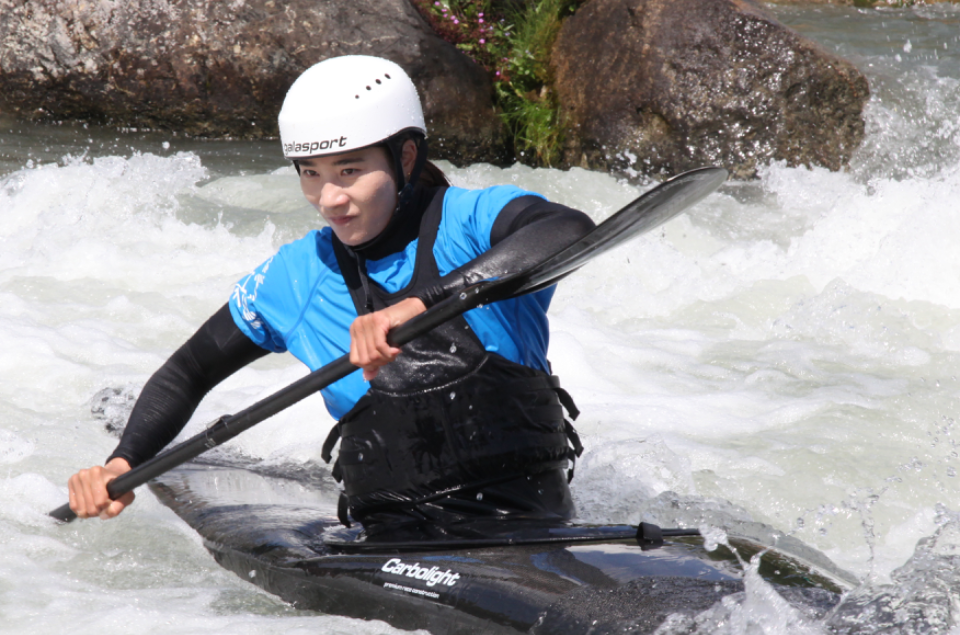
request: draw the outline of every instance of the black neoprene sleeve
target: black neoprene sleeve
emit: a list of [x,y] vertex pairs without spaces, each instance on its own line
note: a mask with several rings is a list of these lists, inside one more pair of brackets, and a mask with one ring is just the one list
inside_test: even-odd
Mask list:
[[[122,456],[134,467],[153,457],[176,437],[190,419],[203,397],[215,386],[241,368],[268,353],[250,340],[235,324],[228,308],[225,304],[179,349],[173,354],[145,385],[135,405],[118,446],[107,460]],[[429,306],[471,284],[484,279],[523,269],[555,253],[589,231],[594,225],[590,218],[581,212],[530,195],[513,200],[498,215],[491,232],[492,248],[476,259],[443,277],[439,284],[418,296]]]
[[490,278],[519,271],[538,263],[551,256],[581,237],[595,227],[593,222],[585,213],[529,195],[513,199],[501,212],[494,223],[490,238],[492,248],[472,261],[456,269],[440,279],[439,283],[419,291],[417,295],[428,308],[471,284]]
[[241,368],[269,352],[253,343],[236,325],[228,308],[225,304],[179,349],[157,370],[144,387],[133,409],[119,444],[107,461],[117,457],[125,458],[133,468],[153,457],[176,437],[190,419],[203,397],[215,386]]

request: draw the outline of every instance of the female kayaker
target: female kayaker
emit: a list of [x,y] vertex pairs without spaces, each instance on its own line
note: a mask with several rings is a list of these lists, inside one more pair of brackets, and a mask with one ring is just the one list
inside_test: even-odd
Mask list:
[[569,398],[549,372],[547,311],[554,288],[473,310],[405,346],[403,352],[387,344],[388,331],[473,282],[519,270],[548,256],[585,234],[594,225],[586,215],[509,185],[473,191],[449,186],[442,172],[427,160],[426,128],[417,91],[406,73],[393,62],[373,57],[349,56],[322,61],[301,75],[288,92],[278,119],[284,154],[296,166],[304,195],[330,225],[287,245],[237,284],[229,302],[208,320],[147,382],[132,412],[121,441],[104,466],[81,471],[69,479],[70,507],[81,517],[114,517],[133,500],[132,492],[110,502],[105,489],[109,480],[154,456],[178,434],[208,391],[231,374],[269,352],[289,351],[313,370],[349,352],[351,362],[363,369],[321,391],[329,411],[338,422],[323,449],[326,461],[339,438],[340,450],[332,474],[344,484],[339,517],[361,521],[370,536],[406,528],[421,535],[442,535],[464,518],[569,517],[573,514],[566,469],[581,447],[562,410],[575,411]]

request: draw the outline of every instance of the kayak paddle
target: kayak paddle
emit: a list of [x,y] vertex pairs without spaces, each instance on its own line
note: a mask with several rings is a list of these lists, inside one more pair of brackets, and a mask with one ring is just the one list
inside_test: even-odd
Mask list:
[[[474,284],[390,331],[388,340],[392,346],[400,347],[445,322],[474,308],[536,291],[551,285],[589,260],[608,251],[639,234],[660,225],[713,192],[726,180],[727,171],[721,168],[709,167],[690,171],[672,178],[650,190],[598,225],[584,236],[544,261],[525,270]],[[344,355],[236,414],[222,416],[200,433],[123,474],[109,483],[107,489],[109,496],[115,499],[158,476],[233,438],[248,429],[357,370]],[[48,514],[60,521],[69,522],[77,517],[67,503]]]

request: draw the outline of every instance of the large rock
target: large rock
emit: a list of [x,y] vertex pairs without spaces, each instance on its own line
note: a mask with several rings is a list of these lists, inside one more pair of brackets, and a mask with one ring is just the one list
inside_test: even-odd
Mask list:
[[325,58],[348,54],[367,54],[389,58],[405,68],[421,91],[435,156],[460,163],[503,160],[503,131],[493,105],[491,84],[484,70],[436,35],[407,0],[63,0],[0,0],[0,107],[30,118],[83,119],[128,126],[175,129],[192,135],[254,137],[277,135],[276,118],[287,88],[304,69]]
[[869,95],[867,80],[851,65],[782,25],[746,0],[592,0],[564,23],[553,50],[552,63],[563,120],[568,127],[564,158],[567,164],[629,173],[674,173],[710,163],[726,167],[740,179],[755,174],[757,166],[771,160],[784,160],[791,165],[820,165],[836,170],[846,164],[865,133],[861,111]]

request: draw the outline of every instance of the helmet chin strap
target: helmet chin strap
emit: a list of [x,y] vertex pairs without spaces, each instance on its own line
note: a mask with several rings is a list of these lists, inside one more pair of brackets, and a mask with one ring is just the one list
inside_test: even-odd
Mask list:
[[417,155],[409,179],[404,178],[403,167],[400,157],[403,143],[395,143],[389,140],[387,144],[394,159],[395,170],[398,186],[398,202],[386,227],[376,236],[361,244],[353,246],[350,250],[354,252],[361,252],[376,245],[389,236],[396,225],[402,221],[404,211],[413,197],[417,183],[426,161],[428,148],[426,138],[420,138],[417,144]]

